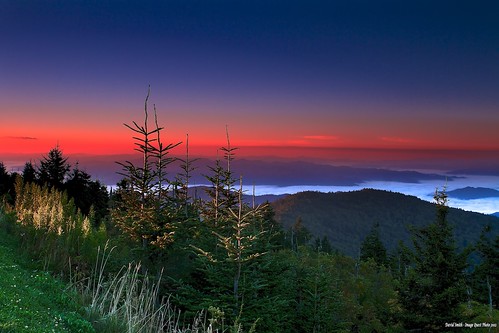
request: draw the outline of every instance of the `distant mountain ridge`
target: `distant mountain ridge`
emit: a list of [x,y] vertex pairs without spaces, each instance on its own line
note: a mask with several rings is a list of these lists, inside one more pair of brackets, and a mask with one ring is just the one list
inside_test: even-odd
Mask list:
[[[284,197],[272,203],[278,221],[286,228],[291,227],[299,217],[304,225],[315,236],[327,236],[335,248],[350,256],[358,256],[361,244],[375,223],[379,223],[379,230],[381,238],[388,250],[394,249],[400,240],[411,245],[409,227],[421,227],[435,221],[436,213],[435,205],[416,197],[382,190],[365,189],[358,191],[329,193],[313,192],[302,192]],[[448,220],[454,227],[457,244],[461,248],[473,243],[479,238],[481,232],[486,225],[491,225],[494,233],[498,234],[499,224],[499,218],[493,216],[476,213],[453,208],[449,208]]]
[[[244,202],[251,205],[253,202],[257,205],[263,204],[267,202],[272,202],[288,196],[290,194],[283,194],[277,195],[273,194],[257,195],[253,196],[252,194],[245,193],[242,198]],[[196,199],[209,200],[209,196],[207,191],[211,189],[209,186],[195,186],[189,188],[189,197]]]
[[482,167],[466,168],[453,170],[448,172],[448,174],[456,175],[460,175],[464,174],[469,175],[473,175],[494,176],[499,176],[499,164],[495,164],[497,165],[480,166]]
[[451,197],[464,200],[479,199],[484,198],[499,197],[499,191],[490,188],[478,187],[471,187],[467,187],[458,189],[450,191],[446,191],[450,198]]
[[276,185],[280,186],[303,185],[340,186],[355,186],[370,181],[388,181],[406,183],[417,183],[421,181],[434,180],[451,180],[458,177],[429,173],[423,173],[415,171],[402,171],[392,170],[385,168],[366,168],[346,166],[337,166],[306,162],[292,161],[271,161],[242,159],[236,160],[232,163],[232,169],[236,174],[241,173],[246,184]]
[[[407,183],[418,183],[422,181],[435,180],[447,181],[458,177],[443,174],[427,173],[415,171],[403,171],[386,168],[340,166],[304,161],[284,160],[248,159],[244,158],[234,160],[231,165],[231,169],[236,178],[242,175],[244,184],[286,186],[304,185],[339,186],[354,186],[371,181],[385,181]],[[116,185],[123,177],[119,174],[121,167],[114,161],[130,161],[139,166],[142,158],[138,155],[90,156],[78,156],[81,165],[85,165],[85,170],[105,184],[111,186]],[[190,184],[206,184],[207,180],[204,176],[213,172],[208,168],[216,163],[213,159],[205,158],[199,158],[192,165],[195,169],[191,174]],[[173,163],[169,166],[168,173],[173,175],[183,172],[178,163]]]

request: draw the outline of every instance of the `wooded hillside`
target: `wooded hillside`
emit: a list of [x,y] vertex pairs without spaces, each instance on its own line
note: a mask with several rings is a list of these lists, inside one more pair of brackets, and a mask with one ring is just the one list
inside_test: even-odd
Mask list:
[[[420,227],[435,221],[435,205],[415,197],[388,191],[368,189],[359,191],[330,193],[312,192],[302,192],[279,199],[272,203],[277,221],[283,224],[284,228],[289,228],[300,218],[303,224],[313,235],[321,237],[326,234],[334,248],[346,254],[354,257],[358,256],[361,243],[374,225],[378,222],[380,237],[388,250],[394,249],[400,240],[410,244],[410,226]],[[496,234],[499,228],[499,218],[478,213],[465,211],[460,209],[449,208],[449,222],[454,228],[457,245],[463,247],[477,241],[485,225],[491,225]]]

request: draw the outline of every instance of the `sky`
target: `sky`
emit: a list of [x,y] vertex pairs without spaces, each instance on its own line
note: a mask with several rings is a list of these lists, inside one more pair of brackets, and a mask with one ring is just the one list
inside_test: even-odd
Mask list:
[[461,159],[472,158],[476,152],[497,161],[499,154],[499,4],[495,1],[259,1],[192,0],[164,1],[26,1],[0,1],[0,160],[18,155],[38,157],[57,145],[67,154],[124,154],[133,152],[132,133],[122,124],[143,121],[144,102],[150,85],[149,112],[156,106],[160,125],[166,127],[162,138],[167,142],[185,142],[188,133],[191,154],[216,156],[216,148],[225,144],[227,127],[233,145],[240,147],[239,153],[254,156],[329,158],[333,156],[356,155],[349,160],[363,161],[404,159],[403,155],[413,152],[413,160],[447,158],[438,152],[466,151]]

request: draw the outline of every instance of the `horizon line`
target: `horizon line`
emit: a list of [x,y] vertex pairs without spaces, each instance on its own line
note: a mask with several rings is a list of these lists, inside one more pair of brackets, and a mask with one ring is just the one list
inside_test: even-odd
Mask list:
[[[270,145],[230,145],[239,150],[244,148],[255,149],[294,149],[305,150],[309,149],[320,150],[333,150],[356,151],[383,151],[406,152],[499,152],[499,147],[495,148],[471,148],[467,147],[463,148],[451,147],[406,147],[408,148],[397,147],[349,146],[345,147],[329,146],[304,146],[288,145],[284,146]],[[119,152],[115,152],[111,151],[106,153],[98,152],[98,153],[81,151],[65,153],[69,155],[106,156],[121,155],[139,155],[141,154],[132,150],[128,152],[121,151]],[[37,154],[45,154],[49,151],[45,151],[22,152],[0,152],[0,155],[9,156],[23,156]],[[189,148],[195,147],[220,149],[225,146],[215,145],[189,145]],[[65,150],[63,146],[59,147],[64,154]],[[181,154],[176,154],[176,152],[172,151],[172,155],[183,155]],[[192,154],[205,156],[206,154]],[[265,156],[264,152],[261,156]]]

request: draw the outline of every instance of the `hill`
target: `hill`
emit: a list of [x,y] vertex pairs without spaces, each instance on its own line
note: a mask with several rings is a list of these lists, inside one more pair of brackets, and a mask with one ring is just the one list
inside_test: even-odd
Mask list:
[[458,189],[446,192],[451,197],[464,200],[478,199],[483,198],[499,197],[499,191],[490,188],[478,187],[471,187],[467,187]]
[[[327,236],[335,248],[350,256],[358,256],[360,245],[375,223],[379,223],[379,229],[382,240],[388,250],[394,249],[400,240],[410,244],[409,226],[421,227],[434,221],[436,214],[435,205],[412,196],[381,190],[365,189],[360,191],[328,193],[312,192],[303,192],[287,196],[272,203],[278,221],[286,228],[292,226],[300,217],[304,226],[315,236]],[[450,208],[448,218],[454,229],[458,246],[463,247],[477,240],[484,226],[491,224],[496,234],[499,228],[499,218],[488,215]]]

